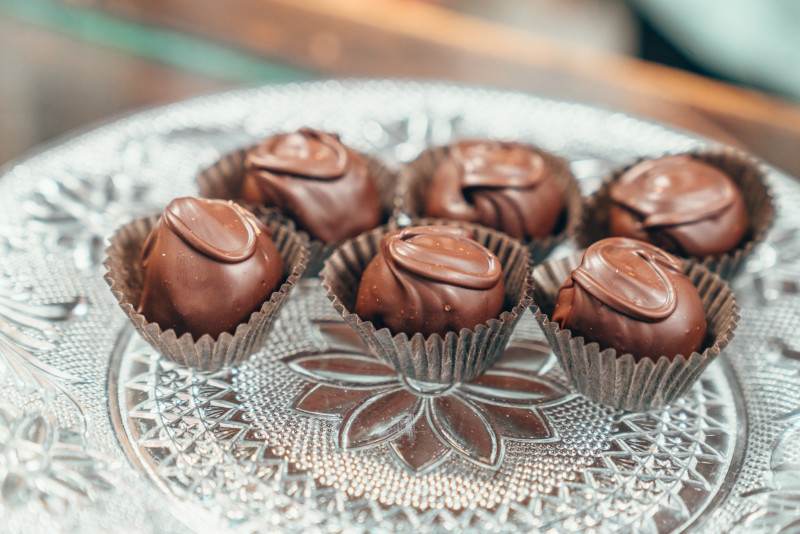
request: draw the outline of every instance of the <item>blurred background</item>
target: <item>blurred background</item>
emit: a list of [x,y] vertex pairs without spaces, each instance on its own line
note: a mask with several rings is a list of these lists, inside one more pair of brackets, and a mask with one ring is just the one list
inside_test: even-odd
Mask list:
[[800,176],[800,1],[796,0],[97,0],[0,0],[0,164],[69,130],[136,109],[229,88],[337,76],[407,77],[445,79],[525,90],[562,99],[594,103],[661,120],[752,151],[785,170]]

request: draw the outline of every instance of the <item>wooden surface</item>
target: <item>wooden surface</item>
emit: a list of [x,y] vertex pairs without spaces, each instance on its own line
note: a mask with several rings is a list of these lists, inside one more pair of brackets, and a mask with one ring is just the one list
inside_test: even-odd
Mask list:
[[[653,64],[565,44],[419,0],[67,0],[7,0],[28,14],[31,6],[51,6],[46,27],[4,20],[0,2],[0,162],[34,143],[105,116],[236,85],[323,76],[360,76],[434,78],[519,89],[557,98],[594,103],[661,120],[728,143],[741,145],[780,167],[800,176],[800,107],[767,96]],[[96,28],[98,15],[113,22],[104,32],[112,36],[120,33],[138,42],[139,49],[124,50],[85,30]],[[161,41],[178,35],[183,58],[164,58]],[[81,15],[71,22],[73,38],[63,36],[65,23],[74,12]],[[207,46],[227,46],[222,54]]]
[[139,108],[161,104],[199,94],[221,90],[231,85],[222,82],[184,72],[109,49],[100,47],[31,26],[0,18],[0,164],[20,155],[37,144],[76,128]]
[[764,95],[650,63],[559,45],[535,35],[457,13],[434,4],[407,0],[232,0],[203,2],[200,9],[196,0],[86,0],[82,2],[132,19],[165,26],[223,41],[268,57],[279,58],[335,76],[393,76],[447,79],[527,90],[554,97],[596,103],[659,119],[731,143],[740,143],[777,165],[800,175],[800,107]]

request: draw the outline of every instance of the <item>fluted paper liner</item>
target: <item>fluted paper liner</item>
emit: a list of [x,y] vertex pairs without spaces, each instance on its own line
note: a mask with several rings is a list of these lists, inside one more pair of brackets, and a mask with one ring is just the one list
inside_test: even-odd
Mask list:
[[[543,157],[548,168],[553,170],[554,177],[562,189],[565,202],[565,209],[556,227],[556,233],[545,238],[526,240],[525,244],[529,249],[534,262],[543,261],[552,250],[574,232],[581,219],[582,199],[578,182],[572,173],[567,161],[537,147],[532,145],[526,146]],[[416,218],[425,216],[425,199],[433,176],[438,166],[448,155],[450,145],[428,148],[402,170],[397,190],[395,219],[399,220],[404,216]]]
[[360,336],[374,354],[408,378],[425,382],[451,384],[470,380],[489,368],[503,352],[522,313],[532,302],[532,290],[528,250],[519,242],[502,233],[476,225],[450,221],[418,220],[413,225],[427,225],[440,223],[473,230],[474,238],[497,256],[503,268],[505,291],[504,310],[498,318],[492,319],[473,328],[449,332],[443,337],[437,333],[426,337],[422,334],[393,333],[387,328],[378,328],[371,322],[362,320],[353,310],[362,273],[368,264],[378,254],[382,237],[395,227],[388,224],[347,241],[337,248],[326,262],[321,275],[323,285],[332,304],[345,320]]
[[733,291],[725,281],[702,265],[684,262],[685,272],[700,293],[708,326],[706,346],[702,352],[694,352],[688,356],[678,355],[672,359],[662,355],[658,359],[644,358],[637,362],[631,353],[620,354],[613,348],[601,348],[597,342],[589,342],[582,337],[574,337],[569,329],[561,329],[557,323],[550,320],[559,289],[573,270],[580,265],[583,253],[579,252],[563,259],[547,262],[535,268],[533,272],[534,292],[534,315],[574,389],[590,399],[612,407],[632,411],[643,411],[663,407],[683,395],[692,385],[704,370],[732,340],[739,319],[738,310]]
[[[703,265],[726,279],[731,279],[737,275],[748,257],[759,243],[763,242],[775,218],[775,208],[771,191],[766,180],[766,171],[762,164],[752,157],[736,149],[728,147],[720,147],[693,151],[685,154],[715,167],[729,175],[742,193],[749,219],[749,228],[744,240],[736,249],[724,254],[702,257],[685,257],[689,262]],[[605,179],[599,189],[587,199],[584,205],[580,223],[575,229],[575,238],[580,246],[587,247],[592,243],[609,236],[609,210],[613,203],[610,197],[610,186],[633,166],[643,161],[656,158],[644,157],[614,171]]]
[[[247,152],[258,145],[252,145],[228,153],[198,174],[197,181],[200,197],[229,200],[242,203],[240,194],[245,175],[245,160]],[[373,181],[379,193],[382,210],[382,219],[385,223],[396,210],[397,197],[395,191],[397,180],[396,174],[375,157],[359,152],[357,153],[367,162],[368,174]],[[328,244],[308,236],[309,246],[309,262],[305,273],[306,277],[317,276],[322,267],[323,263],[339,243]],[[246,206],[255,212],[256,206]],[[286,213],[287,220],[292,218]]]
[[190,332],[177,337],[174,329],[163,330],[158,323],[148,321],[145,316],[137,312],[143,284],[144,275],[140,258],[142,247],[146,238],[157,223],[159,216],[151,216],[135,220],[119,228],[112,237],[107,252],[105,278],[120,306],[141,336],[158,351],[169,359],[179,364],[205,371],[212,371],[241,363],[263,346],[272,322],[294,286],[302,276],[308,261],[307,238],[295,231],[292,225],[275,219],[264,221],[282,257],[284,265],[284,280],[280,286],[246,322],[239,324],[233,334],[224,332],[215,339],[205,334],[196,341]]

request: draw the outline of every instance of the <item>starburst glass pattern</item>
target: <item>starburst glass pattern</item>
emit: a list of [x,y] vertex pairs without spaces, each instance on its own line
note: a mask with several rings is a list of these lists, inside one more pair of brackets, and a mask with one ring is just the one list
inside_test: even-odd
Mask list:
[[104,257],[105,239],[118,225],[134,217],[157,209],[148,196],[150,186],[146,183],[133,178],[128,174],[119,172],[88,174],[78,169],[70,169],[59,177],[41,180],[24,206],[32,228],[42,233],[49,245],[61,246],[73,251],[75,265],[83,270],[98,266]]
[[85,302],[78,297],[60,302],[46,303],[37,303],[32,301],[33,289],[25,286],[20,287],[10,276],[0,276],[0,356],[5,362],[6,366],[15,376],[18,382],[38,385],[48,389],[58,389],[66,392],[62,385],[76,382],[74,378],[41,361],[37,355],[55,349],[55,341],[59,334],[58,325],[77,315],[83,314],[85,310]]
[[[17,282],[12,276],[0,276],[0,374],[3,378],[2,388],[5,400],[17,398],[17,403],[0,403],[0,514],[24,513],[32,507],[38,507],[52,514],[64,514],[69,507],[95,501],[99,493],[112,489],[104,473],[108,468],[104,459],[89,452],[86,446],[86,419],[82,408],[68,387],[79,382],[76,378],[42,361],[40,356],[56,349],[61,332],[58,325],[84,313],[85,302],[80,298],[48,303],[37,302],[31,287]],[[55,414],[55,406],[61,397],[68,399],[68,405],[77,416],[77,429],[62,425]]]
[[210,374],[196,373],[160,359],[139,338],[133,338],[131,358],[126,363],[129,375],[120,392],[130,401],[128,429],[145,465],[156,472],[157,479],[165,482],[169,491],[179,498],[201,502],[212,515],[200,521],[218,520],[220,526],[253,524],[272,504],[290,516],[298,514],[291,495],[274,495],[274,485],[282,482],[292,486],[302,495],[308,476],[293,474],[283,460],[270,454],[262,431],[252,425],[252,419],[243,409],[231,384],[230,369]]
[[89,454],[83,446],[82,436],[59,427],[53,417],[45,411],[20,412],[16,407],[0,403],[0,516],[31,504],[40,506],[48,512],[54,514],[64,514],[70,506],[79,505],[84,500],[94,501],[100,492],[111,490],[111,485],[104,472],[108,467],[103,459]]

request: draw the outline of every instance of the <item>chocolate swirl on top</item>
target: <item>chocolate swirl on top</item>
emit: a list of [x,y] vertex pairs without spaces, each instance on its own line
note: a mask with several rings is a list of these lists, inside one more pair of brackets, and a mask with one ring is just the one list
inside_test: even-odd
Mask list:
[[724,173],[713,167],[686,156],[672,156],[654,160],[645,161],[635,166],[622,175],[611,190],[611,196],[614,201],[630,208],[644,216],[643,227],[648,227],[683,224],[693,222],[716,215],[731,206],[736,198],[738,191],[732,182]]
[[324,179],[332,179],[341,177],[347,169],[349,161],[348,151],[341,143],[337,136],[307,128],[303,128],[295,132],[269,138],[250,152],[248,156],[248,165],[269,172],[291,174],[301,177]]
[[583,336],[588,342],[596,341],[604,348],[615,348],[619,354],[630,353],[638,358],[667,356],[671,358],[679,354],[687,356],[701,347],[705,337],[707,325],[703,305],[697,289],[683,273],[680,260],[648,243],[626,238],[609,238],[597,242],[586,250],[579,266],[571,274],[559,290],[552,319],[562,327],[571,330],[574,336]]
[[470,238],[466,230],[444,226],[409,227],[389,234],[382,239],[380,253],[368,265],[362,276],[356,301],[356,313],[379,326],[387,326],[393,333],[404,332],[410,335],[420,332],[426,335],[437,333],[443,336],[448,332],[473,327],[499,315],[502,310],[504,298],[504,285],[502,267],[497,257],[484,247]]
[[502,276],[502,269],[498,259],[489,251],[470,238],[465,230],[454,227],[443,227],[425,226],[405,229],[389,235],[381,241],[382,252],[395,273],[400,276],[399,269],[405,269],[417,275],[439,282],[475,289],[487,289],[495,286]]
[[231,332],[265,301],[278,286],[283,276],[283,260],[266,227],[250,213],[230,201],[187,198],[177,198],[169,204],[145,241],[142,252],[143,286],[138,309],[150,322],[156,322],[165,330],[173,328],[179,336],[188,331],[197,339],[206,333],[215,338],[223,332]]
[[446,158],[435,171],[426,199],[426,214],[429,216],[476,222],[501,230],[517,238],[545,237],[552,232],[563,209],[562,191],[556,182],[543,156],[529,147],[519,143],[494,141],[462,141],[450,147]]
[[534,187],[543,181],[546,177],[546,168],[544,159],[541,155],[518,143],[500,142],[464,141],[453,146],[450,151],[450,156],[461,169],[461,182],[463,187],[492,187],[503,188],[507,187],[524,188]]
[[671,251],[694,256],[703,256],[727,252],[739,244],[747,229],[747,214],[741,194],[729,176],[713,166],[684,155],[676,155],[642,162],[632,167],[613,183],[609,192],[613,204],[610,215],[611,234],[648,240]]
[[255,251],[257,238],[259,231],[253,215],[231,202],[215,201],[204,202],[194,198],[186,197],[173,200],[165,210],[163,216],[166,223],[179,237],[199,252],[217,260],[228,263],[236,263],[248,259]]
[[681,272],[681,265],[676,258],[651,245],[634,240],[619,238],[601,240],[589,247],[584,254],[581,265],[573,271],[572,277],[576,283],[602,303],[620,312],[640,320],[658,320],[666,318],[674,312],[676,305],[676,290],[666,271]]
[[358,234],[379,224],[381,217],[381,207],[378,191],[369,174],[367,164],[361,156],[343,145],[335,135],[304,128],[295,132],[272,136],[248,151],[245,160],[245,177],[240,195],[246,202],[278,208],[294,219],[297,224],[314,238],[327,243],[333,243]]

